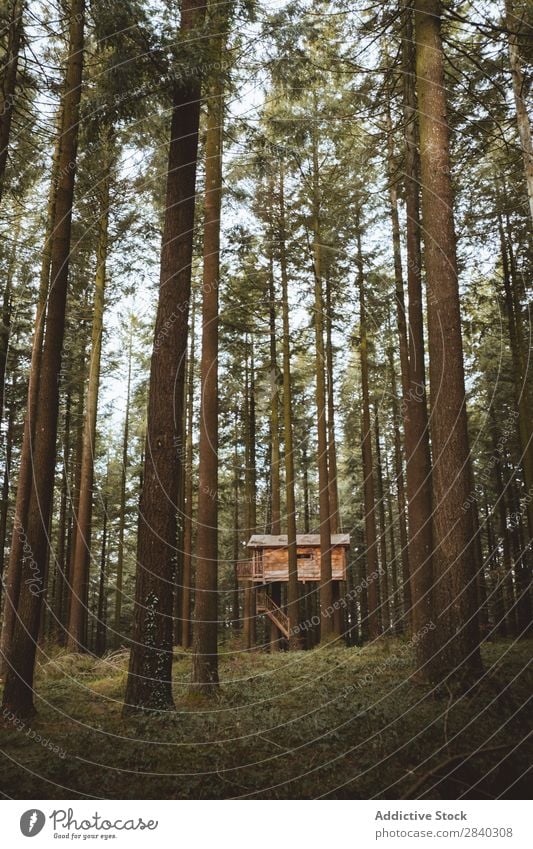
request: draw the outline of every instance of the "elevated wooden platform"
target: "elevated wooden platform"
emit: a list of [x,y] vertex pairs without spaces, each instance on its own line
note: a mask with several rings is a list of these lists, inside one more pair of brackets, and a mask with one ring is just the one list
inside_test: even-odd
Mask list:
[[[253,535],[248,543],[248,548],[252,550],[251,560],[238,564],[237,571],[239,580],[261,584],[288,581],[288,547],[287,536]],[[297,535],[297,556],[298,582],[316,582],[320,580],[320,571],[321,563],[319,535]],[[350,537],[345,533],[331,536],[332,581],[346,581],[347,553],[350,543]]]

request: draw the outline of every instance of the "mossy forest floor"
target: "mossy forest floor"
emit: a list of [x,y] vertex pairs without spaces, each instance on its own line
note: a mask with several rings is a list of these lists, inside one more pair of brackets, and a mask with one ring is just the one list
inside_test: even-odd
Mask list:
[[41,658],[36,683],[38,715],[22,726],[4,715],[1,724],[0,788],[5,797],[20,798],[282,798],[304,799],[315,798],[523,798],[529,785],[528,769],[532,763],[531,712],[532,678],[530,664],[533,641],[486,643],[483,650],[485,673],[482,681],[465,694],[446,689],[436,693],[410,679],[413,658],[401,640],[392,639],[364,648],[325,647],[307,653],[244,653],[237,644],[225,646],[220,663],[221,687],[218,698],[208,701],[188,696],[191,661],[189,653],[176,653],[174,668],[176,713],[122,719],[121,710],[126,678],[127,653],[119,652],[100,659],[56,653]]

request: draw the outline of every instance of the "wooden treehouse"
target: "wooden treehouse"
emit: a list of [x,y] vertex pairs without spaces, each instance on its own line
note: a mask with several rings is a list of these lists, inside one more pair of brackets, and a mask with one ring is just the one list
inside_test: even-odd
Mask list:
[[[282,587],[288,583],[289,575],[288,552],[288,539],[286,535],[253,535],[247,545],[251,552],[251,559],[237,565],[239,582],[256,585],[258,591],[256,595],[258,613],[264,613],[283,636],[288,639],[289,635],[289,621],[282,604]],[[304,584],[320,583],[321,569],[320,536],[316,534],[298,534],[296,539],[297,543],[297,565],[298,581]],[[340,583],[346,581],[347,563],[347,554],[350,544],[350,537],[346,534],[336,534],[331,536],[331,556],[333,591],[334,598],[338,598]]]

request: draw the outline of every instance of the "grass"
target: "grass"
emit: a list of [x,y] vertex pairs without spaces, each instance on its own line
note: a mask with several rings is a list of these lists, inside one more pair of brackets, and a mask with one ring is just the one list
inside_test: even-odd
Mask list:
[[326,647],[309,652],[277,653],[243,652],[237,644],[226,646],[220,662],[221,686],[219,696],[210,700],[188,694],[191,662],[189,653],[176,653],[174,664],[176,713],[122,719],[121,710],[126,679],[127,653],[119,652],[101,659],[57,653],[40,660],[36,683],[37,716],[20,728],[6,716],[1,723],[0,789],[13,798],[301,798],[453,798],[522,797],[532,754],[529,701],[532,691],[529,664],[533,641],[487,643],[484,648],[485,676],[469,693],[435,692],[411,680],[412,657],[398,639],[363,648]]

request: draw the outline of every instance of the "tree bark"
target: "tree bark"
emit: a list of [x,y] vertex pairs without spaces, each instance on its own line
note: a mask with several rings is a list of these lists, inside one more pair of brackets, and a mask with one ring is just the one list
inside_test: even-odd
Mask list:
[[271,510],[270,533],[274,535],[281,535],[280,480],[280,451],[279,428],[279,389],[277,359],[276,321],[276,295],[273,262],[271,256],[269,272],[269,315],[270,337],[270,377],[271,411],[270,427],[271,439],[271,468],[270,472],[271,488]]
[[[77,341],[79,348],[75,356],[78,361],[78,371],[74,362],[72,373],[72,381],[75,387],[76,397],[76,402],[73,413],[74,448],[73,453],[71,499],[71,518],[68,551],[68,566],[67,625],[70,618],[70,611],[72,599],[72,577],[74,570],[74,560],[78,527],[78,516],[80,500],[82,473],[85,398],[86,394],[87,362],[87,349],[90,343],[88,336],[89,329],[85,319],[79,323],[79,337]],[[83,316],[88,315],[89,311],[87,292],[84,293]],[[68,638],[68,628],[65,636]]]
[[[176,554],[174,566],[173,609],[173,645],[182,645],[183,622],[182,617],[183,573],[185,518],[185,493],[187,470],[185,467],[181,478],[178,496],[177,525]],[[182,461],[186,466],[187,428],[187,405],[188,379],[190,363],[187,355],[185,366],[185,375],[183,387],[184,394],[182,407],[183,413],[183,431],[185,443],[179,448],[182,455]]]
[[300,622],[299,601],[299,588],[297,568],[297,540],[295,486],[295,474],[292,403],[291,360],[291,343],[288,292],[289,288],[288,267],[286,248],[286,217],[284,164],[281,159],[280,164],[279,197],[279,244],[280,272],[282,288],[283,360],[283,429],[285,476],[285,489],[287,524],[288,564],[287,607],[287,615],[289,619],[289,649],[297,649],[302,646],[298,634],[298,627]]
[[181,645],[185,650],[191,647],[191,603],[192,577],[193,507],[193,438],[194,416],[194,377],[195,355],[195,305],[193,300],[192,305],[190,349],[188,371],[186,440],[185,445],[185,507],[183,545],[183,564],[181,606]]
[[66,609],[68,578],[68,497],[69,493],[70,445],[71,395],[68,391],[65,404],[63,445],[63,458],[61,478],[61,490],[57,538],[57,545],[55,558],[56,564],[56,579],[54,591],[54,605],[55,623],[53,628],[55,640],[59,645],[64,645],[66,641],[67,629],[67,622]]
[[433,454],[433,516],[434,538],[433,560],[435,573],[432,609],[427,612],[435,620],[434,641],[420,640],[420,673],[436,683],[453,674],[463,678],[481,669],[477,612],[476,578],[473,551],[473,527],[471,511],[464,508],[470,496],[470,467],[456,249],[450,169],[449,139],[444,82],[444,67],[440,25],[441,8],[439,0],[419,0],[415,17],[417,82],[418,88],[425,261],[428,285],[428,317],[431,401],[431,431]]
[[59,380],[64,332],[73,201],[84,44],[84,0],[72,0],[70,11],[69,43],[64,104],[64,129],[61,147],[56,213],[51,254],[50,287],[46,317],[46,329],[43,343],[33,445],[29,439],[23,448],[33,469],[25,526],[22,522],[20,533],[25,540],[17,615],[8,662],[3,703],[17,714],[26,715],[33,713],[33,677],[37,636],[39,632],[47,555],[47,538],[52,504],[59,397]]
[[485,489],[484,494],[484,516],[486,525],[489,554],[488,558],[490,581],[490,599],[491,599],[489,620],[492,631],[502,637],[506,637],[505,605],[504,605],[498,544],[495,538],[492,523],[493,512],[489,509],[487,492]]
[[[512,554],[514,562],[514,572],[516,588],[516,607],[513,612],[512,621],[516,628],[516,633],[521,637],[527,637],[531,634],[532,624],[532,610],[531,595],[532,581],[531,556],[530,547],[525,544],[521,505],[515,479],[511,476],[509,491],[509,507],[512,517],[510,537]],[[512,597],[512,586],[509,586],[509,597]]]
[[[273,535],[281,535],[280,462],[279,398],[279,387],[277,355],[276,318],[276,292],[272,251],[269,260],[269,319],[270,341],[270,392],[271,402],[270,435],[270,532]],[[270,637],[270,652],[279,651],[281,635],[274,621],[270,619],[269,623]],[[273,214],[273,196],[271,183],[269,196],[271,223]],[[271,241],[274,242],[274,233],[271,231]]]
[[240,609],[240,594],[238,576],[238,567],[240,560],[240,512],[239,508],[240,492],[240,474],[239,451],[239,427],[238,429],[239,415],[237,408],[235,414],[234,441],[234,468],[233,491],[234,506],[233,529],[233,561],[234,565],[232,603],[232,629],[236,634],[241,630]]
[[[5,439],[4,471],[1,492],[0,525],[0,601],[2,597],[3,583],[3,577],[5,562],[5,548],[9,501],[9,489],[11,469],[12,453],[14,438],[14,411],[12,406],[10,406],[7,421],[7,429]],[[13,375],[13,382],[15,379],[15,375]]]
[[119,645],[121,637],[121,624],[123,592],[124,544],[126,520],[126,494],[127,472],[129,461],[129,426],[131,395],[132,366],[133,318],[130,321],[128,351],[128,367],[126,397],[126,404],[124,417],[120,490],[119,520],[118,533],[117,562],[115,593],[113,633],[113,645]]
[[[3,297],[0,333],[0,424],[4,419],[5,385],[10,336],[12,303],[12,292],[15,262],[17,254],[20,230],[20,217],[17,222],[8,266],[6,284]],[[2,600],[3,584],[3,578],[5,563],[5,547],[7,528],[9,497],[10,471],[13,442],[14,412],[11,406],[8,415],[7,429],[5,437],[4,471],[1,492],[0,521],[0,604]]]
[[[431,463],[426,382],[423,307],[420,211],[420,167],[417,134],[417,99],[415,90],[416,56],[413,23],[412,0],[404,0],[404,20],[402,54],[405,142],[405,178],[408,322],[408,364],[402,363],[402,409],[404,428],[409,539],[409,582],[406,588],[404,580],[404,596],[413,634],[423,633],[425,624],[430,617],[433,576],[432,554],[433,548]],[[405,338],[405,306],[403,302],[403,280],[400,288],[397,278],[398,323],[400,339]],[[430,631],[417,643],[422,653],[424,640],[429,645]],[[396,261],[401,271],[401,255]]]
[[310,533],[310,504],[309,481],[309,462],[307,442],[307,438],[305,435],[302,444],[302,464],[303,486],[304,532],[306,534]]
[[91,347],[80,472],[80,489],[73,566],[70,577],[71,591],[67,645],[68,651],[77,652],[87,650],[88,596],[88,587],[91,549],[91,532],[94,479],[94,458],[96,450],[96,429],[101,356],[108,242],[110,179],[110,170],[108,142],[104,140],[104,175],[99,188],[100,198],[97,262],[93,311]]
[[[516,293],[516,281],[511,271],[513,264],[506,240],[501,216],[498,216],[498,224],[501,252],[505,310],[507,317],[510,344],[513,366],[513,384],[515,403],[518,414],[518,432],[521,451],[521,462],[526,490],[529,495],[533,495],[533,420],[528,393],[528,381],[527,366],[524,361],[524,347],[519,300]],[[533,540],[533,498],[529,498],[527,505],[527,513],[529,537]]]
[[103,505],[103,519],[99,582],[95,646],[95,655],[102,656],[106,649],[106,610],[107,606],[106,591],[107,542],[108,504],[108,498],[106,493]]
[[321,640],[329,640],[334,633],[334,620],[331,614],[333,599],[331,556],[331,521],[329,489],[327,423],[326,389],[325,380],[324,313],[322,275],[320,217],[320,200],[318,147],[315,133],[313,133],[313,195],[312,200],[314,299],[316,399],[318,459],[320,532],[320,628]]
[[2,672],[5,672],[5,664],[10,651],[20,588],[24,536],[21,530],[25,526],[32,474],[32,463],[31,444],[35,430],[46,308],[50,278],[52,243],[55,230],[60,158],[63,135],[63,123],[64,103],[59,108],[57,123],[58,129],[52,163],[47,210],[45,242],[41,262],[38,298],[36,309],[27,396],[27,406],[23,430],[22,448],[18,476],[14,518],[8,566],[2,631],[0,643],[0,651]]
[[526,85],[519,51],[518,30],[518,19],[514,12],[514,5],[512,0],[505,0],[505,14],[509,53],[509,57],[518,130],[521,144],[524,163],[524,168],[531,220],[533,225],[533,149],[530,124],[526,106]]
[[394,634],[402,632],[401,611],[398,574],[397,555],[397,545],[395,533],[395,522],[389,473],[386,467],[386,475],[389,482],[387,488],[387,505],[389,528],[390,554],[392,589],[391,597],[392,599],[392,630]]
[[[360,639],[363,644],[369,639],[369,587],[367,587],[368,570],[368,556],[365,557],[367,550],[366,539],[366,503],[363,511],[365,515],[360,517],[361,523],[365,525],[365,530],[360,533],[360,553],[354,565],[354,571],[357,585],[362,589],[358,594],[359,610]],[[374,610],[377,608],[377,599],[372,598],[372,604],[375,605]],[[376,629],[376,636],[380,630]]]
[[[525,550],[523,542],[521,506],[515,479],[511,471],[506,492],[510,526],[508,531],[510,543],[512,568],[504,577],[504,583],[503,590],[507,629],[510,636],[516,636],[518,632],[517,600],[518,594],[518,582],[517,577]],[[531,588],[531,575],[529,581],[529,588]]]
[[[218,618],[218,393],[219,313],[220,231],[222,201],[222,174],[224,107],[223,75],[217,74],[209,89],[206,146],[204,221],[204,246],[200,421],[199,456],[198,523],[193,634],[192,688],[207,696],[216,690],[219,682],[217,640]],[[224,39],[217,34],[223,25],[220,14],[215,14],[213,23],[217,38],[216,56],[222,61],[224,50]]]
[[[498,569],[498,579],[502,587],[502,596],[506,589],[508,594],[509,578],[512,582],[512,558],[510,538],[507,528],[507,508],[500,461],[499,457],[494,464],[494,477],[496,501],[498,520],[498,530],[502,547],[502,562],[501,569]],[[508,633],[508,623],[509,607],[508,598],[502,608],[501,612],[502,622],[496,623],[502,636]],[[497,423],[492,418],[492,438],[493,450],[497,451],[498,438],[495,428]]]
[[383,475],[381,456],[379,421],[377,404],[374,408],[374,420],[376,455],[376,489],[379,524],[379,545],[381,569],[380,579],[381,613],[382,624],[384,633],[390,632],[391,623],[388,572],[389,568],[386,533],[386,520]]
[[409,630],[412,608],[412,600],[410,584],[409,545],[407,530],[407,508],[405,492],[404,473],[402,459],[402,439],[400,429],[400,413],[398,401],[397,386],[393,350],[392,345],[388,351],[391,381],[392,406],[394,441],[394,477],[397,490],[399,533],[400,541],[402,572],[402,586],[403,596],[400,605],[400,597],[396,598],[394,623],[396,630]]
[[5,382],[10,338],[12,303],[12,294],[15,271],[15,266],[18,253],[19,240],[21,225],[20,216],[17,220],[9,257],[2,306],[0,332],[0,422],[2,421],[4,409]]
[[[201,84],[195,77],[176,84],[173,97],[166,195],[166,208],[161,256],[160,285],[151,367],[146,440],[137,550],[137,567],[133,635],[124,710],[160,710],[173,707],[171,686],[172,666],[172,593],[175,557],[177,520],[176,515],[183,465],[179,450],[183,443],[183,393],[190,295]],[[204,21],[206,3],[195,0],[182,0],[181,32],[185,35]]]
[[[255,389],[253,343],[252,339],[251,348],[250,367],[248,363],[248,348],[246,353],[244,405],[245,409],[245,485],[247,538],[256,533],[256,471],[255,448],[256,433],[255,418]],[[244,633],[246,649],[250,649],[255,645],[257,633],[256,606],[256,596],[253,582],[249,581],[245,584],[244,597]]]
[[1,75],[0,94],[0,203],[3,196],[5,185],[5,174],[7,162],[11,128],[16,92],[19,56],[23,35],[23,28],[24,0],[12,0],[8,32],[6,53],[3,59],[3,66]]
[[328,462],[329,501],[330,505],[330,526],[331,534],[337,534],[341,526],[340,520],[337,471],[337,458],[335,428],[335,404],[332,326],[333,320],[332,313],[331,282],[328,275],[326,275],[326,307],[324,319],[326,328],[326,347],[327,403]]
[[360,314],[360,356],[362,399],[362,423],[361,446],[364,484],[366,565],[366,573],[365,578],[368,583],[366,594],[367,614],[364,632],[372,641],[380,636],[377,582],[379,566],[378,562],[373,461],[372,437],[370,413],[369,369],[364,269],[361,242],[359,213],[357,213],[356,229],[357,233],[357,259]]

